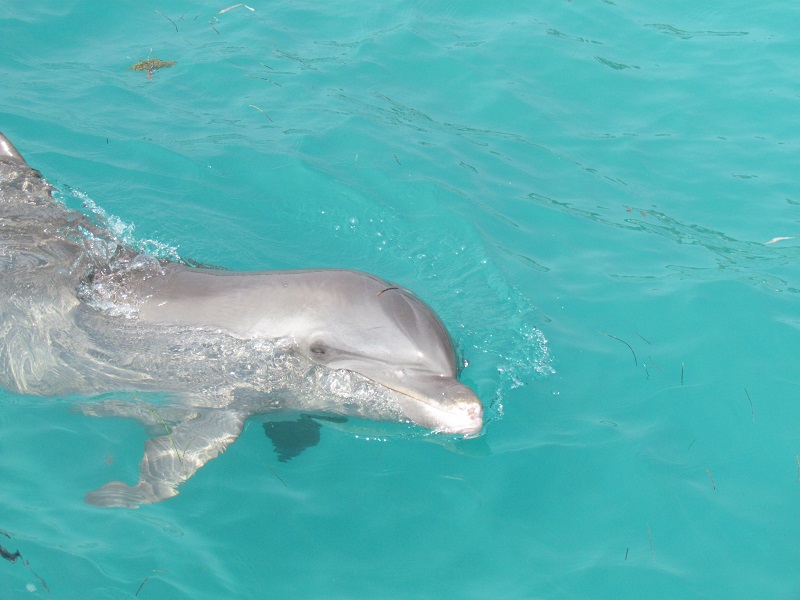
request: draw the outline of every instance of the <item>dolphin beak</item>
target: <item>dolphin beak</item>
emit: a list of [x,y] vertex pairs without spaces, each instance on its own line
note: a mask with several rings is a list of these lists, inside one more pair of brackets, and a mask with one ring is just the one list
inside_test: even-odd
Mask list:
[[462,434],[468,436],[475,436],[481,432],[483,425],[483,407],[475,395],[474,401],[462,401],[457,403],[448,413],[446,418],[442,424],[433,430],[437,432],[455,434]]
[[388,369],[370,369],[361,364],[356,365],[339,362],[335,364],[327,364],[328,368],[349,370],[395,392],[394,399],[404,416],[414,423],[437,433],[460,434],[470,437],[478,435],[483,427],[483,406],[477,395],[466,385],[458,381],[454,375],[443,375],[420,369],[409,368],[399,373]]
[[452,378],[431,377],[418,386],[394,385],[390,387],[401,394],[400,405],[407,417],[417,424],[435,432],[471,436],[479,434],[483,426],[483,407],[477,395],[467,386]]

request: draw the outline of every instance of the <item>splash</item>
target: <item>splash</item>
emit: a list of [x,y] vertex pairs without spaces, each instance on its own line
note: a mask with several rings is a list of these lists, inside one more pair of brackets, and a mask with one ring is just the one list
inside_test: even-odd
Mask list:
[[184,262],[180,256],[176,247],[151,239],[140,239],[135,234],[135,226],[114,215],[109,215],[104,209],[100,207],[86,194],[82,192],[76,191],[72,194],[81,201],[83,207],[94,215],[102,227],[108,231],[121,245],[135,249],[138,253],[161,260],[168,260],[174,262]]
[[135,227],[100,207],[84,192],[67,188],[67,195],[80,203],[86,213],[91,216],[98,227],[81,227],[79,238],[73,240],[83,248],[85,254],[96,268],[91,277],[79,283],[78,292],[80,299],[107,315],[134,318],[138,315],[138,297],[130,294],[126,282],[131,277],[144,278],[162,273],[161,261],[185,263],[175,247],[156,240],[139,238],[135,233]]

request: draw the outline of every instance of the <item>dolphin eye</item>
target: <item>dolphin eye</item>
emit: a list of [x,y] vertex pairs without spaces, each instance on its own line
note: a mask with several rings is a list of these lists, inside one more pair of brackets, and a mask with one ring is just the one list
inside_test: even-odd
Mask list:
[[325,356],[327,352],[327,348],[323,344],[319,343],[313,343],[309,349],[312,355],[316,357],[320,357]]

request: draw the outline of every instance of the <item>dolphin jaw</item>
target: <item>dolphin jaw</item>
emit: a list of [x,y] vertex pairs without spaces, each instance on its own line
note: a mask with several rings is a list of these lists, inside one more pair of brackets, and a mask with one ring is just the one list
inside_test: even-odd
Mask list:
[[462,434],[468,437],[475,437],[481,432],[483,425],[483,410],[482,405],[478,402],[470,403],[464,402],[456,405],[454,410],[447,411],[445,421],[433,430],[435,433]]
[[440,382],[444,389],[438,393],[424,394],[419,391],[400,386],[381,384],[399,394],[398,400],[405,415],[414,423],[427,428],[435,433],[456,434],[472,437],[479,435],[483,426],[483,407],[477,396],[466,386],[455,380],[447,379]]
[[479,398],[470,388],[457,380],[455,374],[436,372],[417,366],[391,366],[374,361],[370,364],[367,359],[353,353],[345,355],[341,350],[336,358],[323,363],[317,358],[310,359],[331,370],[349,372],[365,378],[385,389],[391,391],[401,413],[412,422],[436,433],[459,434],[474,436],[481,432],[483,425],[483,407]]

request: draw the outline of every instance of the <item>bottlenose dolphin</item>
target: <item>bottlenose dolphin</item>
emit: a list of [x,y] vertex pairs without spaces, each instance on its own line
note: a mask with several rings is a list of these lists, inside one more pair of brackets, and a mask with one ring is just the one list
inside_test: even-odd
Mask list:
[[160,260],[138,252],[84,214],[67,208],[52,196],[52,189],[0,132],[0,385],[15,393],[45,396],[77,394],[96,398],[81,408],[87,415],[135,417],[161,434],[148,439],[135,486],[113,481],[87,494],[85,500],[93,505],[131,507],[160,501],[178,494],[177,487],[237,438],[249,416],[284,410],[413,423],[437,432],[470,436],[480,433],[483,422],[482,404],[472,390],[457,380],[457,361],[452,340],[437,314],[409,290],[364,272],[349,270],[309,270],[262,272],[236,272],[193,266],[177,260]]

